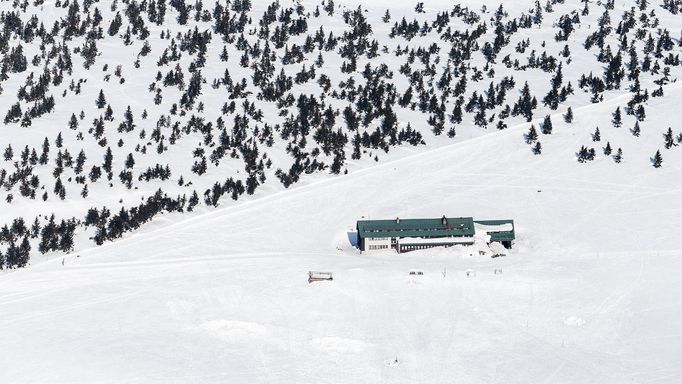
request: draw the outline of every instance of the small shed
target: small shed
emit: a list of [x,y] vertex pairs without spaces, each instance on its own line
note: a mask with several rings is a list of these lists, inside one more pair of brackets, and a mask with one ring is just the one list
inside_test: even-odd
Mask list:
[[333,280],[333,277],[332,272],[327,272],[309,271],[308,276],[309,274],[308,282],[310,283],[318,281],[329,281]]

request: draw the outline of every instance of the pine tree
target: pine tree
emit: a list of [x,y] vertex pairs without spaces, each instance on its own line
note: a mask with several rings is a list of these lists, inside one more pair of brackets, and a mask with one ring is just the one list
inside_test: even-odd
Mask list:
[[4,159],[7,161],[12,160],[13,156],[13,150],[11,144],[8,144],[8,145],[5,150],[4,155]]
[[653,161],[653,165],[655,168],[659,168],[662,166],[663,160],[659,150],[658,149],[656,153],[654,156]]
[[551,134],[552,132],[552,124],[551,119],[549,115],[546,115],[546,116],[542,125],[541,130],[543,134]]
[[667,131],[664,135],[664,146],[666,149],[670,149],[672,147],[678,145],[674,142],[674,138],[673,133],[671,128],[669,127]]
[[109,36],[113,36],[117,34],[122,24],[122,19],[120,13],[117,12],[115,16],[112,20],[108,29],[108,32]]
[[588,156],[588,151],[586,147],[585,146],[581,146],[580,150],[578,152],[578,161],[583,163],[587,160]]
[[39,159],[39,163],[42,165],[46,165],[48,163],[49,157],[49,150],[50,144],[49,146],[49,141],[46,136],[43,143],[41,155]]
[[611,155],[612,151],[612,149],[609,142],[607,142],[606,146],[603,151],[604,155],[608,156]]
[[85,151],[81,149],[81,150],[76,160],[76,165],[74,169],[75,174],[79,174],[83,171],[83,166],[87,158],[84,152]]
[[77,118],[75,113],[73,113],[72,112],[71,117],[69,120],[69,128],[74,129],[78,128],[78,118]]
[[640,135],[641,130],[640,129],[639,122],[637,121],[636,120],[635,125],[631,131],[632,133],[635,137],[639,137]]
[[353,140],[353,152],[351,158],[355,160],[357,160],[361,158],[361,150],[360,146],[361,138],[357,130]]
[[112,173],[112,167],[113,155],[110,147],[107,147],[107,150],[105,154],[104,161],[102,168],[108,173]]
[[38,217],[36,217],[31,227],[31,238],[37,238],[38,234],[39,235],[41,227]]
[[32,122],[30,117],[28,113],[24,113],[24,115],[21,121],[21,124],[19,124],[23,127],[28,127],[32,125]]
[[637,116],[638,121],[644,121],[646,117],[644,106],[640,104],[636,109],[635,114],[636,118]]
[[132,153],[131,154],[130,152],[125,161],[125,166],[127,169],[131,169],[134,167],[135,163]]
[[622,149],[620,148],[618,148],[616,153],[613,158],[616,163],[620,163],[622,160]]
[[541,153],[542,147],[541,149],[541,144],[538,140],[538,142],[536,142],[535,146],[532,147],[532,150],[533,154],[538,155],[542,154]]
[[593,141],[595,142],[599,142],[601,139],[599,128],[597,127],[595,130],[594,134],[592,136]]
[[621,114],[620,107],[617,107],[616,111],[614,112],[613,117],[612,124],[613,122],[614,127],[618,128],[622,126],[622,118]]
[[524,86],[522,89],[521,95],[515,106],[516,114],[520,114],[524,116],[529,123],[532,120],[533,110],[536,106],[537,102],[534,97],[531,96],[529,87],[528,82],[525,82]]
[[59,232],[61,233],[61,237],[58,244],[57,249],[63,252],[69,252],[73,249],[74,243],[74,239],[73,239],[75,227],[75,223],[71,221],[65,221],[63,219],[59,226]]
[[60,199],[64,200],[65,196],[65,188],[60,178],[57,178],[54,188],[53,192],[60,197]]
[[103,90],[100,90],[98,97],[96,101],[96,105],[98,109],[102,109],[107,105],[105,96],[104,95]]
[[391,17],[389,10],[387,9],[383,17],[382,16],[382,20],[384,23],[388,23],[390,21]]
[[534,126],[535,125],[531,125],[528,132],[525,137],[526,141],[527,144],[531,144],[537,140],[538,136],[537,132]]
[[450,121],[455,124],[460,124],[462,121],[462,112],[461,103],[457,102],[456,102],[451,115]]
[[564,120],[566,123],[570,123],[573,121],[574,115],[573,117],[573,112],[571,107],[569,107],[565,115],[564,116]]
[[16,264],[17,267],[21,268],[25,267],[28,263],[30,258],[30,253],[31,247],[28,238],[29,237],[25,235],[18,249]]
[[104,120],[111,121],[113,121],[113,111],[110,104],[108,104],[107,107],[106,112],[105,110]]

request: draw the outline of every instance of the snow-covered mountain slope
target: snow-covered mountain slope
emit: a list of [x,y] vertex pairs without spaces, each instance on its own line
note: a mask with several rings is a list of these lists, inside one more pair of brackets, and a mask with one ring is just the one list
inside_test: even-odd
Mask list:
[[[674,383],[682,374],[680,365],[682,325],[676,319],[682,316],[679,245],[680,149],[664,150],[665,166],[654,170],[647,160],[661,138],[643,128],[641,137],[634,137],[627,128],[609,127],[610,113],[624,97],[576,110],[573,124],[557,124],[541,155],[531,157],[523,138],[527,124],[400,159],[192,217],[178,214],[165,215],[119,241],[48,261],[0,278],[0,325],[3,331],[0,359],[9,362],[0,372],[0,381],[12,383],[147,383],[188,382],[349,383],[368,382],[401,383],[444,382],[481,383]],[[443,214],[516,219],[517,244],[509,256],[501,258],[470,256],[468,249],[436,249],[400,254],[392,252],[359,254],[350,241],[355,220],[364,216],[374,218],[437,216]],[[578,163],[565,149],[584,143],[596,124],[602,127],[602,144],[607,140],[625,150],[621,164],[600,154],[591,164]],[[654,99],[649,106],[652,125],[674,124],[676,101],[682,90],[672,85],[664,90],[669,97]],[[334,272],[333,282],[306,283],[309,269]],[[424,270],[424,276],[409,278],[410,269]]]
[[[682,154],[680,128],[680,1],[505,1],[423,2],[355,1],[232,1],[216,3],[154,0],[60,1],[0,2],[0,263],[0,383],[442,383],[676,383],[682,375],[682,317],[679,243]],[[393,251],[360,254],[354,244],[354,224],[361,218],[438,217],[442,215],[515,220],[517,241],[509,255],[492,259],[471,248],[432,249],[396,255]],[[307,284],[310,270],[333,272],[334,281]]]
[[[213,3],[157,0],[0,2],[3,28],[0,38],[0,152],[0,268],[16,268],[120,238],[146,225],[158,225],[162,212],[195,217],[219,207],[232,207],[278,194],[289,188],[360,171],[372,166],[532,122],[536,131],[550,133],[549,125],[559,126],[565,115],[597,102],[613,107],[586,121],[570,145],[555,134],[516,138],[527,160],[547,166],[546,151],[558,151],[567,160],[578,158],[599,171],[590,149],[598,125],[605,140],[619,102],[623,139],[609,144],[615,157],[620,147],[627,162],[655,174],[649,159],[661,147],[682,142],[673,114],[653,116],[648,103],[659,97],[666,99],[680,72],[679,1],[626,2],[524,1],[502,2],[467,1],[459,4],[438,0],[423,3],[338,1],[235,1]],[[642,141],[627,136],[638,118]],[[665,168],[674,160],[664,153]],[[500,146],[499,155],[515,149]]]

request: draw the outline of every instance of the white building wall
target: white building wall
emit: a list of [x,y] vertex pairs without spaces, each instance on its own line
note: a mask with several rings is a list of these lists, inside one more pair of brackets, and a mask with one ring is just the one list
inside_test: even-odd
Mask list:
[[364,243],[364,247],[363,251],[386,250],[391,248],[391,240],[390,236],[385,238],[365,238]]

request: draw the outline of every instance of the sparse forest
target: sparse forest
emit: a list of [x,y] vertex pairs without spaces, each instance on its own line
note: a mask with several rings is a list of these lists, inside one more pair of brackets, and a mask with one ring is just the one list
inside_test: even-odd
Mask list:
[[0,191],[0,269],[24,268],[34,255],[77,250],[78,238],[96,246],[119,238],[163,214],[178,214],[227,207],[250,196],[275,193],[317,176],[337,177],[388,159],[395,153],[418,151],[521,126],[517,142],[527,147],[529,161],[542,161],[554,136],[571,129],[581,107],[625,96],[623,107],[614,105],[610,126],[590,126],[579,147],[561,149],[583,167],[601,159],[616,167],[633,160],[613,132],[625,131],[633,141],[646,134],[661,143],[649,156],[653,168],[665,167],[664,156],[682,143],[681,127],[648,125],[648,100],[665,96],[666,86],[675,82],[680,74],[681,31],[670,23],[682,10],[682,1],[581,1],[579,8],[559,0],[538,1],[522,12],[509,12],[504,6],[472,9],[457,3],[447,10],[435,10],[415,1],[413,11],[402,15],[341,6],[332,0],[255,2],[248,0],[210,2],[199,0],[57,0],[50,5],[40,0],[0,1]]

